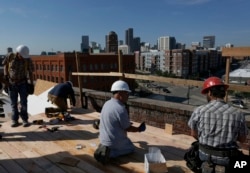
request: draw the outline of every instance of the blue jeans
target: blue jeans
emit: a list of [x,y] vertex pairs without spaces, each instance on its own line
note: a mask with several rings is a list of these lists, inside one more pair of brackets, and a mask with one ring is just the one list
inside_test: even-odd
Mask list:
[[[18,121],[19,116],[19,114],[23,121],[27,121],[28,120],[27,103],[27,99],[28,95],[27,90],[27,84],[26,82],[22,82],[22,83],[15,84],[11,84],[9,87],[9,94],[11,102],[12,114],[11,120],[12,119],[14,121]],[[18,106],[18,94],[20,97],[20,104],[21,108],[19,113]]]
[[135,148],[133,144],[130,139],[128,139],[124,141],[123,146],[109,146],[110,150],[110,158],[116,158],[116,157],[125,155],[130,154],[134,152]]

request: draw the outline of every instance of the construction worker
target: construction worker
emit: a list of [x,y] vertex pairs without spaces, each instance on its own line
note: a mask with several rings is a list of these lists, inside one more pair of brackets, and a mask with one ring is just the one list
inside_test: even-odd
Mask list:
[[67,112],[67,107],[68,109],[67,102],[68,97],[71,101],[73,106],[75,106],[76,102],[75,95],[73,88],[73,83],[71,81],[67,81],[63,83],[60,83],[56,85],[49,91],[48,96],[48,101],[50,101],[58,107],[62,113]]
[[[33,80],[33,64],[30,58],[29,53],[29,49],[27,46],[23,45],[19,45],[16,49],[16,54],[12,53],[9,53],[6,57],[3,62],[4,68],[4,76],[6,84],[7,90],[6,90],[8,93],[11,101],[12,115],[11,117],[12,121],[11,127],[15,127],[19,126],[19,121],[18,123],[19,115],[23,121],[23,125],[24,127],[28,127],[30,125],[28,121],[27,103],[28,89],[28,84],[30,83],[33,87],[34,89]],[[20,111],[19,113],[18,106],[19,108],[18,102],[18,94],[20,97]],[[28,79],[27,77],[28,74]]]
[[130,121],[127,109],[126,110],[125,104],[128,99],[130,91],[131,92],[127,83],[121,80],[118,80],[112,84],[111,91],[113,93],[113,97],[104,104],[100,116],[100,124],[99,128],[100,132],[99,139],[100,137],[100,144],[95,152],[94,156],[96,160],[104,164],[108,162],[110,158],[115,158],[119,156],[128,154],[134,152],[134,146],[130,139],[127,136],[127,132],[140,132],[145,131],[146,127],[145,123],[143,123],[138,127],[133,126]]
[[223,83],[220,78],[216,77],[210,77],[204,81],[203,87],[201,93],[205,95],[207,99],[208,103],[200,106],[196,108],[189,119],[188,124],[191,129],[191,135],[199,141],[199,157],[203,162],[201,168],[202,172],[210,173],[208,172],[217,172],[217,168],[221,167],[225,168],[223,172],[229,172],[230,166],[234,166],[233,160],[241,160],[238,158],[243,158],[244,156],[238,149],[237,142],[243,143],[246,139],[248,132],[245,120],[244,114],[238,109],[226,103],[223,99],[229,86]]

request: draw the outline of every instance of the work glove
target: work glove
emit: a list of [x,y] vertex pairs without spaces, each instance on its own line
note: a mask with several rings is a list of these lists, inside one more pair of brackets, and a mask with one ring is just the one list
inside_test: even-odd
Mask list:
[[138,128],[140,133],[141,132],[142,132],[146,130],[146,127],[145,122],[142,122]]

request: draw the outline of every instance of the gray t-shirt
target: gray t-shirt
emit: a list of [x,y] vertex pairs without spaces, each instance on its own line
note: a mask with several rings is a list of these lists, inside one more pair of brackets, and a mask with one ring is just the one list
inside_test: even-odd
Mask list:
[[128,139],[126,129],[131,126],[130,125],[130,121],[127,110],[126,109],[124,104],[118,100],[113,98],[112,98],[106,102],[103,107],[101,113],[100,117],[101,121],[100,126],[100,136],[99,136],[101,144],[108,146],[113,149],[125,149],[128,147],[132,147],[127,145],[129,144],[127,143],[131,143],[129,137]]

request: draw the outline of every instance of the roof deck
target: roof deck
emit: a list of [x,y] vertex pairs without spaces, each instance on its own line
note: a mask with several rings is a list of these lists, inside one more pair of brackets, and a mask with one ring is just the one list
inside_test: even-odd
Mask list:
[[[92,125],[94,119],[98,118],[99,113],[95,112],[90,112],[85,109],[74,109],[70,114],[77,119],[69,122],[62,121],[55,124],[50,123],[51,118],[47,118],[45,114],[39,114],[30,117],[30,121],[43,119],[43,124],[33,124],[29,127],[25,128],[21,126],[14,128],[10,128],[11,122],[9,119],[1,124],[0,133],[3,137],[0,141],[0,173],[12,173],[48,172],[61,173],[65,172],[76,173],[80,172],[83,173],[102,173],[106,172],[113,173],[126,173],[128,172],[141,173],[145,172],[144,167],[144,154],[148,153],[148,148],[154,146],[160,148],[162,153],[166,160],[166,164],[169,172],[178,173],[191,172],[186,166],[183,157],[184,153],[189,147],[194,140],[191,136],[184,135],[180,134],[172,135],[167,134],[163,129],[156,128],[148,125],[146,131],[141,133],[128,133],[128,135],[136,147],[136,152],[130,155],[121,157],[115,160],[112,160],[108,165],[103,165],[94,159],[93,154],[99,143],[98,134],[98,130],[94,129]],[[47,128],[58,127],[58,131],[52,132],[49,131],[45,128],[38,128],[45,124]],[[77,149],[78,143],[83,148]],[[133,122],[136,126],[139,123]]]

